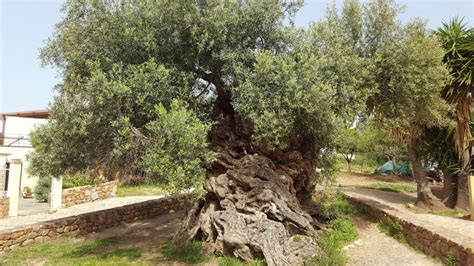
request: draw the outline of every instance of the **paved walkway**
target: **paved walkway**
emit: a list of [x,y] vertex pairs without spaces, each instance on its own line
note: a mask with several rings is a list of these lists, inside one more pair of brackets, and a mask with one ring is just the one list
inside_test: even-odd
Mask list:
[[6,219],[0,219],[0,230],[6,229],[10,229],[45,221],[61,218],[78,215],[80,214],[118,207],[126,205],[138,203],[154,199],[158,199],[165,196],[132,196],[130,197],[117,197],[93,202],[76,205],[68,208],[62,209],[54,213],[43,213],[24,216],[10,217]]
[[347,195],[359,199],[373,201],[379,203],[377,207],[394,215],[397,217],[411,222],[411,223],[437,233],[437,234],[465,247],[474,247],[474,222],[472,221],[430,214],[416,213],[409,209],[406,205],[409,203],[414,203],[416,199],[414,196],[401,193],[397,193],[368,189],[363,189],[349,188],[342,191]]
[[380,265],[393,266],[407,265],[420,266],[443,265],[440,261],[434,259],[406,245],[401,243],[393,238],[388,236],[380,231],[376,223],[368,221],[368,220],[360,216],[354,216],[354,221],[358,229],[359,238],[356,241],[344,247],[344,251],[348,258],[348,265],[355,266],[370,265],[376,266]]
[[404,233],[407,237],[409,243],[416,246],[427,254],[432,255],[447,261],[454,257],[460,265],[474,265],[474,223],[473,221],[422,213],[416,213],[407,206],[408,203],[414,203],[416,199],[415,196],[401,193],[397,193],[368,189],[346,188],[342,190],[345,195],[357,204],[362,206],[374,216],[379,218],[387,216],[398,219],[403,226]]
[[24,198],[20,197],[19,199],[18,206],[18,215],[20,216],[36,214],[43,213],[48,213],[50,209],[50,206],[48,202],[40,202],[37,200],[33,198]]

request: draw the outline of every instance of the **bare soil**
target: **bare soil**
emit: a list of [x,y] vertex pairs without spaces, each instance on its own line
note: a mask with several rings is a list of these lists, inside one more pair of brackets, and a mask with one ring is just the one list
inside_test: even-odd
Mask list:
[[366,174],[355,172],[348,172],[343,171],[339,175],[337,179],[337,186],[361,186],[368,185],[379,182],[397,183],[402,184],[414,184],[414,181],[408,178],[400,176],[394,175],[386,175]]

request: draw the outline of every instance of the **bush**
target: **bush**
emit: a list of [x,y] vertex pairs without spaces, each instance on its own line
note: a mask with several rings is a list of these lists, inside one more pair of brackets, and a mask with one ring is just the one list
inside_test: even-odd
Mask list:
[[91,178],[89,175],[85,174],[76,174],[72,175],[67,175],[63,177],[63,181],[62,186],[63,189],[82,186],[99,184],[105,182],[106,180],[102,178]]
[[347,263],[347,259],[342,249],[344,245],[356,239],[358,235],[357,230],[355,226],[349,218],[337,218],[331,222],[331,230],[325,233],[320,237],[318,241],[321,251],[314,257],[305,263],[307,265],[343,265]]
[[51,177],[43,177],[45,178],[40,178],[33,191],[34,197],[39,201],[45,202],[49,201],[50,197],[51,189],[51,185],[52,181]]

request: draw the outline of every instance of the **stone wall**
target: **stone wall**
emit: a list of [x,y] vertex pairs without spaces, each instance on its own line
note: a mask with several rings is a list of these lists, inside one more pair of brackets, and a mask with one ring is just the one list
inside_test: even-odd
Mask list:
[[[363,201],[346,195],[346,198],[356,205],[363,209],[364,212],[370,216],[376,218],[380,221],[384,220],[396,222],[402,226],[403,233],[405,236],[409,244],[417,248],[427,254],[438,258],[447,263],[449,262],[454,258],[459,265],[474,265],[474,247],[466,247],[459,243],[456,243],[444,237],[421,226],[412,223],[406,220],[399,218],[380,208],[377,207],[378,202]],[[474,234],[474,232],[465,232],[468,234]]]
[[5,194],[6,193],[2,193],[0,196],[0,219],[7,218],[9,215],[9,199],[6,195],[2,195]]
[[33,243],[41,242],[56,238],[62,235],[76,236],[82,235],[112,227],[122,224],[144,219],[152,218],[160,215],[169,213],[174,211],[187,209],[190,205],[190,201],[187,197],[183,196],[178,198],[165,198],[155,199],[139,203],[98,211],[47,221],[12,229],[0,231],[0,251],[7,251],[15,248],[19,246],[24,246]]
[[118,182],[114,181],[109,182],[97,185],[90,185],[78,187],[63,189],[62,194],[62,208],[66,208],[75,205],[93,201],[98,200],[104,199],[116,196],[117,188],[117,183]]

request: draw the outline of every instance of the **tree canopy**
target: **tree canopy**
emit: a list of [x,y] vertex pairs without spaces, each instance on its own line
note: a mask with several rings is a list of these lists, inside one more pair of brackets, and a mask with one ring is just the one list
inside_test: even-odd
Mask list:
[[[297,1],[179,1],[172,3],[165,1],[70,1],[63,7],[66,17],[57,25],[55,33],[41,52],[42,62],[60,68],[64,82],[57,87],[58,94],[51,107],[50,123],[32,136],[37,156],[33,153],[31,171],[43,176],[58,176],[65,172],[72,172],[87,169],[101,169],[111,174],[155,175],[157,167],[169,169],[163,165],[154,167],[147,158],[156,158],[159,153],[155,146],[146,144],[149,139],[158,136],[149,129],[161,120],[164,112],[156,112],[157,105],[169,111],[173,100],[179,100],[182,112],[189,112],[196,129],[205,129],[218,108],[236,113],[251,125],[256,143],[270,149],[288,147],[293,136],[304,135],[322,147],[331,142],[332,135],[339,121],[353,119],[355,112],[362,112],[371,88],[363,85],[369,73],[367,60],[359,56],[335,10],[330,10],[323,21],[313,24],[307,32],[287,23],[301,3]],[[193,134],[201,134],[194,146],[182,146],[194,150],[195,158],[207,158],[199,163],[203,166],[208,162],[207,152],[199,148],[206,143],[205,130],[199,130]],[[169,135],[176,139],[174,149],[181,147],[178,142],[187,139]],[[175,163],[179,164],[185,158],[174,156]],[[180,123],[177,119],[167,123]]]

